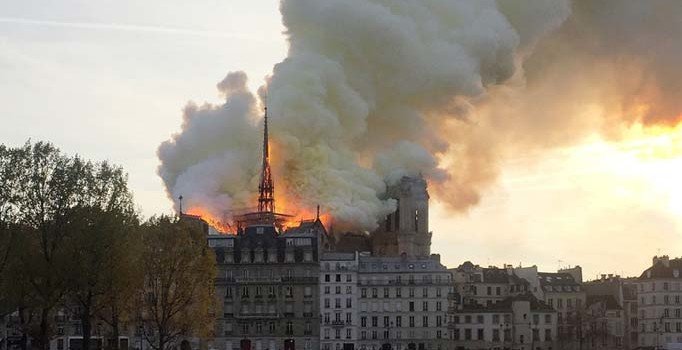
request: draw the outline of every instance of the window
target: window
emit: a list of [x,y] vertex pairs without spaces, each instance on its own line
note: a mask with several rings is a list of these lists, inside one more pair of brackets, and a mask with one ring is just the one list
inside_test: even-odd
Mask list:
[[324,294],[330,294],[330,286],[325,286],[324,289]]
[[545,323],[547,324],[551,324],[551,315],[549,314],[545,314]]
[[377,288],[372,288],[372,298],[377,298],[378,296],[378,292]]
[[331,337],[329,336],[330,330],[327,328],[325,328],[324,331],[324,339],[328,339]]
[[437,317],[436,315],[436,327],[441,327],[442,325],[442,316],[438,315]]
[[479,340],[483,340],[484,338],[484,329],[478,329],[477,332],[477,339]]
[[487,295],[492,295],[492,288],[493,287],[489,286],[487,288]]
[[347,274],[346,277],[346,282],[352,282],[352,276],[351,274]]
[[335,294],[341,294],[341,286],[336,286],[335,289]]
[[352,294],[352,286],[347,286],[346,289],[346,294]]
[[335,339],[341,339],[341,329],[337,329],[339,328],[335,329]]
[[372,316],[371,321],[372,319],[372,327],[378,327],[378,317],[376,316]]
[[292,321],[287,321],[286,326],[286,334],[289,335],[293,335],[293,325]]
[[362,316],[361,319],[361,327],[367,327],[367,318],[366,316]]
[[415,311],[414,308],[414,302],[410,301],[409,304],[409,311]]
[[325,274],[325,282],[330,282],[330,276],[329,274]]
[[492,321],[494,325],[499,325],[500,321],[500,318],[498,314],[493,314],[492,319],[494,320]]
[[352,300],[351,298],[347,298],[346,301],[346,308],[352,308]]
[[389,316],[384,316],[383,321],[383,325],[384,327],[388,327],[389,325]]
[[[399,287],[397,288],[396,289],[396,297],[398,298],[402,297],[402,292],[401,294],[402,289]],[[678,299],[679,301],[679,296]]]
[[409,327],[415,327],[414,316],[409,316]]
[[330,299],[326,298],[324,300],[324,307],[326,308],[330,308]]
[[366,288],[362,288],[361,291],[361,296],[362,298],[366,298],[367,296],[367,290]]
[[471,329],[465,329],[465,340],[471,340],[472,334]]
[[347,324],[351,324],[352,322],[352,313],[346,313],[346,322]]
[[428,311],[428,303],[427,301],[423,301],[422,306],[422,311]]
[[396,327],[402,327],[402,316],[396,316]]
[[341,282],[341,274],[336,274],[335,277],[335,281],[337,282]]
[[383,288],[383,297],[385,298],[389,298],[389,288]]
[[352,335],[352,332],[350,328],[349,328],[347,329],[346,330],[346,339],[351,339]]
[[339,298],[335,298],[335,308],[341,308],[341,299]]
[[499,296],[501,295],[501,287],[497,286],[499,287],[496,287],[496,295]]
[[428,288],[424,287],[422,290],[422,297],[427,298],[428,296]]
[[442,311],[441,308],[442,310],[442,305],[440,301],[436,302],[436,311]]
[[545,329],[544,341],[550,341],[552,340],[551,329]]

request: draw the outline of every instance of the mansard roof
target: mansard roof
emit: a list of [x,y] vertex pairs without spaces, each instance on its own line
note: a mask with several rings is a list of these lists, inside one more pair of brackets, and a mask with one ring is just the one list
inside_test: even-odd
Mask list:
[[483,312],[511,312],[513,303],[519,301],[528,301],[530,304],[530,310],[536,312],[555,312],[555,310],[544,302],[538,299],[531,293],[527,292],[528,293],[508,297],[500,301],[489,305],[471,304],[467,304],[463,305],[463,309],[458,311],[460,313]]
[[551,273],[539,272],[538,276],[541,286],[579,286],[580,284],[576,282],[572,275],[568,273]]
[[670,259],[667,265],[664,262],[659,260],[655,262],[652,266],[647,269],[641,274],[640,279],[644,280],[661,278],[666,279],[682,279],[681,273],[682,271],[682,258]]
[[606,310],[621,310],[622,308],[618,303],[613,295],[588,295],[586,301],[588,307],[594,304],[601,303],[603,304]]

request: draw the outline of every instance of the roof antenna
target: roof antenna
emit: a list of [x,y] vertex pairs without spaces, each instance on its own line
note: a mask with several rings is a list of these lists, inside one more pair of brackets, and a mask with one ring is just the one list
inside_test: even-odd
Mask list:
[[180,215],[183,215],[182,203],[183,197],[181,194],[178,198],[179,202],[179,209]]

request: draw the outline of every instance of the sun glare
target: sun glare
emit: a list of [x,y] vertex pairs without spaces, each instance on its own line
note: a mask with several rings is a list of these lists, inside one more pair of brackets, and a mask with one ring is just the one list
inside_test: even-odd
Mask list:
[[611,172],[617,177],[624,180],[633,185],[625,190],[636,192],[644,197],[651,198],[669,209],[673,214],[682,218],[682,122],[674,127],[656,126],[652,127],[634,126],[626,131],[623,138],[617,142],[608,142],[601,140],[591,144],[584,149],[593,162],[597,162],[599,167]]

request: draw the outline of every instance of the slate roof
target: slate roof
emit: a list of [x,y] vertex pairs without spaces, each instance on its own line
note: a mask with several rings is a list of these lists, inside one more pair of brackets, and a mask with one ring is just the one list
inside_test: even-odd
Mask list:
[[511,312],[513,302],[518,301],[526,301],[530,302],[530,307],[531,311],[550,312],[555,312],[555,310],[544,302],[536,298],[532,293],[528,292],[528,293],[508,297],[495,303],[489,305],[471,304],[465,304],[462,310],[458,310],[459,313],[482,312]]
[[580,284],[576,282],[572,275],[568,273],[551,273],[539,272],[538,275],[539,280],[542,287],[547,286],[579,286]]
[[622,309],[618,303],[613,295],[588,295],[586,301],[588,307],[596,303],[603,303],[606,310],[620,310]]
[[670,259],[667,267],[662,261],[657,261],[654,265],[647,269],[641,274],[640,279],[645,280],[660,278],[678,279],[682,279],[682,258],[678,258],[674,259]]

